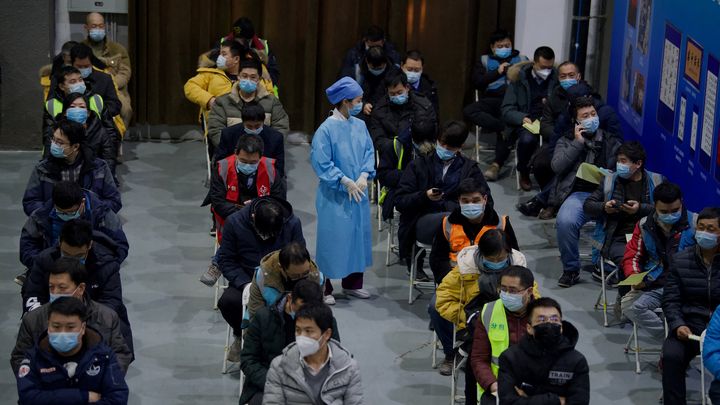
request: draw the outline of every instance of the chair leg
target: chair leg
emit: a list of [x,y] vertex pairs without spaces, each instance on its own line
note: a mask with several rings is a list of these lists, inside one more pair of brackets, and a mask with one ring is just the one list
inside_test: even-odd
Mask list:
[[409,289],[408,304],[412,305],[413,301],[413,293],[415,274],[416,269],[415,269],[417,261],[415,257],[417,248],[414,243],[411,253],[411,260],[412,260],[410,268],[409,283]]
[[608,327],[607,310],[607,306],[606,283],[605,272],[604,259],[600,258],[601,282],[602,306],[604,325],[606,327]]
[[387,268],[390,264],[390,258],[392,247],[392,242],[393,237],[392,232],[392,221],[389,226],[389,229],[387,233],[386,252],[386,259],[385,264]]
[[228,359],[231,342],[231,338],[232,330],[229,324],[228,323],[227,330],[225,344],[224,356],[223,359],[221,372],[222,374],[226,374],[228,370]]
[[475,159],[477,163],[479,161],[480,147],[479,140],[481,129],[480,127],[476,125],[475,128]]
[[635,356],[636,372],[637,374],[641,374],[640,354],[640,350],[638,340],[638,330],[637,325],[634,321],[633,324],[633,335],[635,350]]
[[222,277],[216,281],[214,288],[214,291],[213,310],[218,310],[218,304],[221,286],[221,283]]
[[434,330],[432,333],[432,349],[431,353],[432,359],[432,368],[435,369],[437,368],[437,350],[438,340],[437,335]]

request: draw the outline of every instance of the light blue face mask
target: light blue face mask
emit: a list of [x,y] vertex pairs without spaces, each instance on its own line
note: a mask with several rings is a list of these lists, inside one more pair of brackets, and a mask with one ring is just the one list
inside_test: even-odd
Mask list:
[[227,60],[223,55],[219,55],[216,60],[216,67],[219,69],[225,69]]
[[618,162],[616,164],[616,171],[617,175],[624,179],[627,179],[631,177],[634,173],[634,172],[630,166],[630,165],[624,163]]
[[259,135],[263,130],[263,128],[262,126],[256,129],[250,129],[246,127],[244,127],[244,132],[247,134]]
[[243,79],[239,81],[239,87],[242,92],[247,93],[252,93],[256,91],[257,87],[257,83],[251,80],[247,79]]
[[404,71],[406,72],[404,72],[407,78],[408,82],[408,83],[413,84],[417,83],[420,79],[422,74],[422,72]]
[[498,262],[489,261],[484,258],[482,258],[482,263],[484,267],[488,270],[492,270],[495,271],[501,270],[507,267],[508,265],[508,259],[503,260]]
[[56,213],[59,219],[65,222],[75,219],[79,218],[81,214],[80,212],[80,208],[78,208],[75,212],[70,214],[68,213],[61,212],[56,209]]
[[401,105],[405,104],[408,100],[408,94],[409,93],[405,92],[398,95],[393,96],[389,96],[391,102],[397,105]]
[[508,47],[497,47],[499,48],[495,48],[494,52],[495,56],[501,59],[504,59],[510,56],[512,52],[512,49]]
[[104,40],[106,35],[106,31],[103,29],[99,28],[89,29],[89,33],[88,35],[91,41],[96,42],[100,42]]
[[599,118],[596,116],[592,117],[590,117],[585,119],[580,122],[584,129],[590,133],[594,133],[598,130],[599,126]]
[[80,124],[85,124],[87,120],[88,116],[88,112],[86,109],[77,107],[71,107],[66,110],[66,116],[68,120],[76,122]]
[[681,216],[681,211],[676,211],[678,212],[675,212],[663,214],[658,213],[657,216],[658,220],[663,223],[669,225],[675,224],[676,223],[680,220]]
[[453,152],[445,148],[438,143],[436,145],[436,153],[441,160],[443,161],[447,161],[453,159],[455,156],[455,152]]
[[63,147],[54,142],[51,142],[50,148],[50,152],[53,157],[58,158],[65,158],[65,154],[64,149]]
[[474,219],[478,218],[484,214],[485,204],[481,203],[470,203],[468,204],[461,204],[460,206],[462,215],[469,219]]
[[702,231],[695,231],[695,239],[698,245],[701,249],[708,250],[716,248],[718,243],[718,236],[713,233]]
[[66,297],[73,297],[75,293],[79,287],[75,287],[77,288],[72,292],[67,294],[55,294],[51,293],[49,294],[49,298],[50,304],[59,298]]
[[351,116],[357,116],[361,112],[363,107],[363,103],[361,101],[360,103],[354,104],[348,111]]
[[514,294],[508,293],[504,291],[500,291],[500,298],[505,308],[511,312],[517,312],[523,308],[523,294]]
[[571,87],[578,84],[578,80],[576,79],[564,79],[566,80],[561,80],[560,83],[561,87],[565,90],[567,90]]
[[250,164],[241,162],[240,161],[236,161],[236,166],[237,170],[247,176],[252,174],[256,172],[258,167],[258,163],[254,164]]
[[381,75],[385,70],[386,69],[385,67],[379,68],[372,68],[368,67],[369,72],[374,75],[377,76]]
[[83,94],[86,92],[86,86],[84,82],[77,82],[69,85],[68,88],[69,93],[68,94],[72,93],[76,93]]
[[78,69],[80,72],[82,78],[84,79],[89,77],[92,72],[92,67],[88,67],[86,68],[82,68]]
[[62,353],[67,353],[71,351],[77,347],[79,343],[79,332],[48,332],[49,339],[49,343],[57,352]]

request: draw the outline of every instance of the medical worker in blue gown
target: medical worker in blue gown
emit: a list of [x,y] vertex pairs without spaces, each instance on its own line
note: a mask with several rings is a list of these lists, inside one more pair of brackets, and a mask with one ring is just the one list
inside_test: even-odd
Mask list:
[[373,143],[365,124],[361,119],[355,118],[362,110],[362,90],[356,81],[348,77],[343,77],[326,90],[326,95],[335,108],[314,134],[311,155],[311,165],[320,179],[316,197],[317,221],[317,236],[316,259],[319,268],[327,277],[325,288],[325,303],[334,304],[330,279],[341,279],[345,294],[359,298],[369,298],[369,292],[363,288],[363,272],[372,265],[370,208],[368,197],[368,184],[375,176],[375,159]]

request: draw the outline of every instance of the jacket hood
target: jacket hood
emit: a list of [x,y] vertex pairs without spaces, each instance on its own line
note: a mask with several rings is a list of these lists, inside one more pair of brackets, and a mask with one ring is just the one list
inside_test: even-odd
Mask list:
[[574,349],[579,338],[579,333],[575,326],[567,321],[562,321],[562,338],[559,344],[553,350],[549,351],[539,345],[531,335],[527,334],[519,343],[522,350],[532,357],[544,357],[550,355],[557,355]]
[[[86,345],[86,351],[92,350],[102,342],[102,337],[99,332],[86,324],[85,334],[83,338],[83,345]],[[42,333],[38,339],[37,345],[43,355],[47,357],[50,356],[54,356],[50,348],[48,330]]]
[[[267,90],[263,82],[258,82],[257,85],[255,97],[254,101],[258,101],[262,99],[271,95]],[[239,103],[241,100],[239,86],[240,80],[233,84],[230,94],[230,96],[235,103]]]
[[473,245],[462,249],[457,256],[457,260],[458,270],[461,275],[479,274],[479,270],[477,264],[476,266],[475,257],[478,251],[477,245]]
[[522,79],[526,77],[526,71],[528,66],[532,66],[533,61],[523,61],[513,65],[508,68],[507,73],[507,77],[510,82],[514,82]]
[[90,250],[90,256],[94,257],[95,260],[98,267],[102,267],[106,264],[119,261],[119,255],[117,251],[118,247],[116,243],[108,236],[104,233],[99,231],[93,231],[93,244]]
[[250,205],[250,214],[254,213],[260,204],[264,203],[268,201],[272,201],[280,205],[284,212],[285,224],[292,218],[293,214],[293,209],[290,203],[285,200],[272,196],[267,196],[254,199]]
[[[268,254],[260,260],[260,267],[263,273],[264,282],[264,286],[274,288],[281,292],[285,292],[285,284],[290,278],[285,269],[282,268],[279,259],[280,250],[278,250]],[[311,269],[308,278],[310,281],[319,282],[319,272],[316,263],[311,260],[310,263]]]
[[[300,354],[296,342],[292,342],[284,349],[280,365],[287,374],[303,377],[303,374],[300,361]],[[330,373],[331,374],[335,371],[348,367],[353,362],[353,357],[351,353],[341,346],[339,342],[331,338],[328,343],[332,352],[332,356],[329,363],[331,368]]]

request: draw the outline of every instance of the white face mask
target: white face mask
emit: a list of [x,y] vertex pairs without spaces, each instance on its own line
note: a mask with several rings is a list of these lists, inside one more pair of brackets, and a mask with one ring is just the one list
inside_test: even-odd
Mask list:
[[318,352],[320,348],[319,341],[313,339],[305,336],[300,335],[296,337],[296,343],[301,356],[302,357],[307,357],[312,355]]
[[535,75],[542,80],[546,80],[548,78],[552,71],[551,69],[542,69],[538,70],[535,70]]

